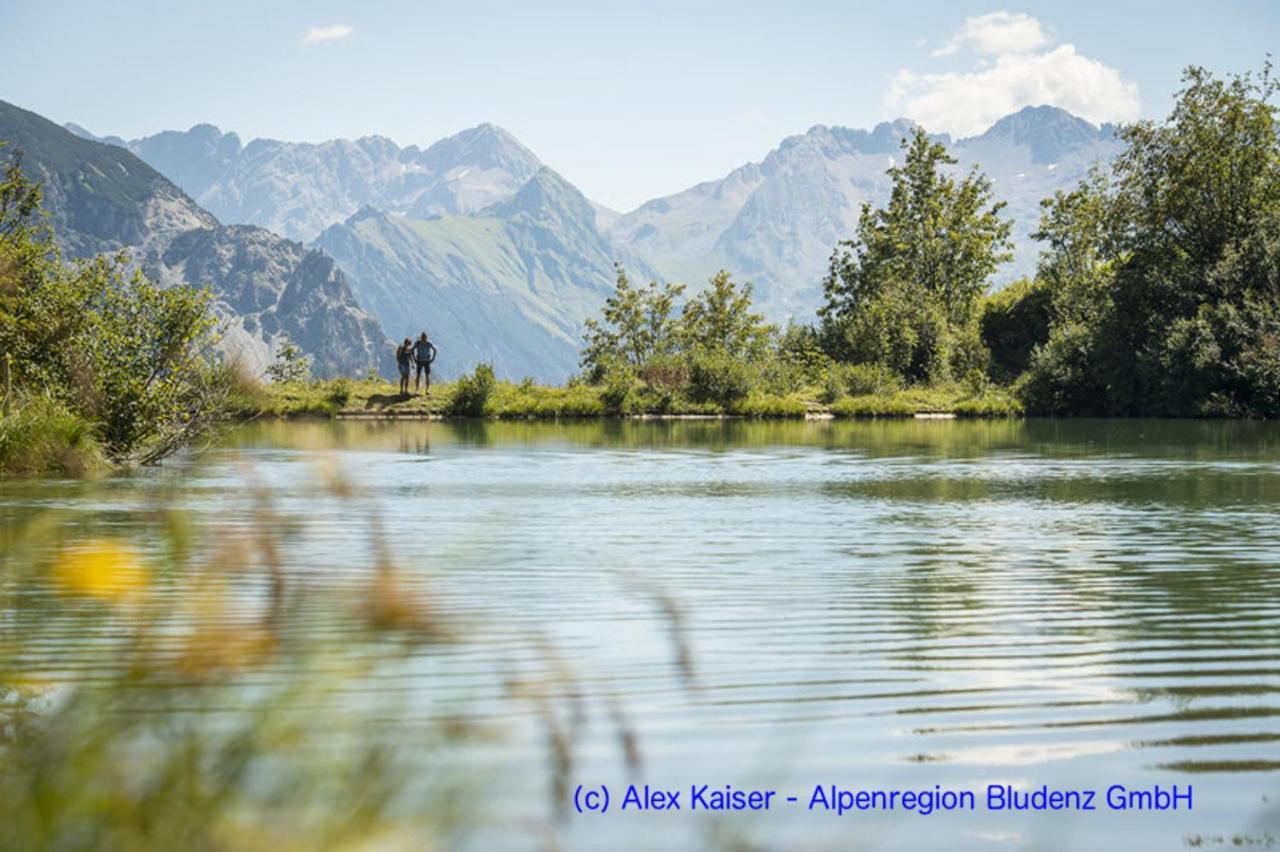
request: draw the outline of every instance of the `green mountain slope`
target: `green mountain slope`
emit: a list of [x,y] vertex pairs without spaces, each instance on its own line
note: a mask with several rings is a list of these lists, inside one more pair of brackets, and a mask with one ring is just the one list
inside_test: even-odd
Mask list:
[[[331,254],[349,275],[357,297],[380,321],[395,340],[427,329],[440,348],[439,365],[444,375],[456,375],[482,360],[492,361],[500,374],[516,379],[528,374],[541,381],[561,381],[576,370],[583,320],[597,312],[613,285],[615,260],[629,260],[595,229],[595,207],[551,169],[542,168],[511,198],[473,216],[445,216],[418,221],[367,208],[321,234],[315,244]],[[631,259],[642,273],[646,267]]]

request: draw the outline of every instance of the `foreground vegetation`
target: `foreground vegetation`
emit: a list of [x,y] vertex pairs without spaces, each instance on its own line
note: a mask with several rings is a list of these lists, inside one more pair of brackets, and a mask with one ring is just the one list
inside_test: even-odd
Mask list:
[[[435,559],[432,570],[400,564],[381,525],[378,502],[337,469],[316,466],[308,488],[314,500],[335,504],[354,517],[368,516],[368,558],[350,571],[321,571],[291,556],[303,518],[289,514],[249,477],[242,485],[255,510],[243,518],[184,510],[169,485],[146,489],[145,501],[111,500],[100,511],[67,511],[51,500],[10,513],[0,528],[0,591],[6,628],[0,631],[0,848],[7,850],[107,850],[448,849],[472,845],[493,824],[484,754],[463,754],[467,748],[542,733],[548,743],[545,775],[532,766],[529,779],[547,784],[553,817],[568,805],[567,786],[582,726],[617,728],[619,742],[631,743],[619,762],[639,760],[619,703],[560,657],[535,623],[519,627],[531,652],[518,668],[494,670],[495,694],[474,714],[466,701],[427,701],[436,660],[468,652],[469,643],[491,641],[484,615],[443,606],[433,582],[450,556]],[[417,692],[401,686],[425,677]]]
[[221,416],[231,384],[231,369],[214,361],[215,325],[206,292],[183,287],[162,288],[132,269],[125,255],[64,264],[41,213],[41,188],[27,179],[15,155],[0,178],[0,351],[3,357],[3,414],[0,420],[0,472],[57,472],[77,474],[113,465],[150,463],[189,443]]

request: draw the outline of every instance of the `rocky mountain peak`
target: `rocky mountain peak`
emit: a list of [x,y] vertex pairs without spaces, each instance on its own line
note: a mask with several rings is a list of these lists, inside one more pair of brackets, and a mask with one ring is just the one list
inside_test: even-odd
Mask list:
[[1102,131],[1089,122],[1055,106],[1037,106],[1029,106],[1001,119],[977,139],[984,141],[1005,140],[1017,145],[1025,145],[1030,148],[1033,162],[1039,164],[1055,163],[1066,153],[1095,142],[1104,137]]

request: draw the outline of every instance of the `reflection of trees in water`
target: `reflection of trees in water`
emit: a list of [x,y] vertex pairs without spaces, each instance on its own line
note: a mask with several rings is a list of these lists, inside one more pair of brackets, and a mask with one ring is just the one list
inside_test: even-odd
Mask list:
[[1280,460],[1280,423],[1245,421],[1048,420],[898,420],[819,421],[727,419],[719,420],[650,420],[595,418],[554,421],[507,421],[464,419],[442,421],[348,420],[280,420],[256,423],[232,430],[223,441],[231,447],[263,446],[308,449],[399,449],[402,435],[425,436],[426,442],[478,447],[535,445],[546,441],[585,448],[661,449],[666,448],[719,450],[776,446],[806,446],[862,453],[870,457],[909,457],[930,460],[979,457],[996,453],[1029,453],[1055,459],[1115,456],[1181,461]]

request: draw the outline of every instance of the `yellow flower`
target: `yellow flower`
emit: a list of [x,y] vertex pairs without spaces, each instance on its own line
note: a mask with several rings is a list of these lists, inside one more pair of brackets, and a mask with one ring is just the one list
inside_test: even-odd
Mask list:
[[118,602],[134,597],[146,587],[147,575],[135,552],[115,541],[107,539],[94,539],[69,546],[63,549],[56,560],[51,572],[51,580],[62,592]]

